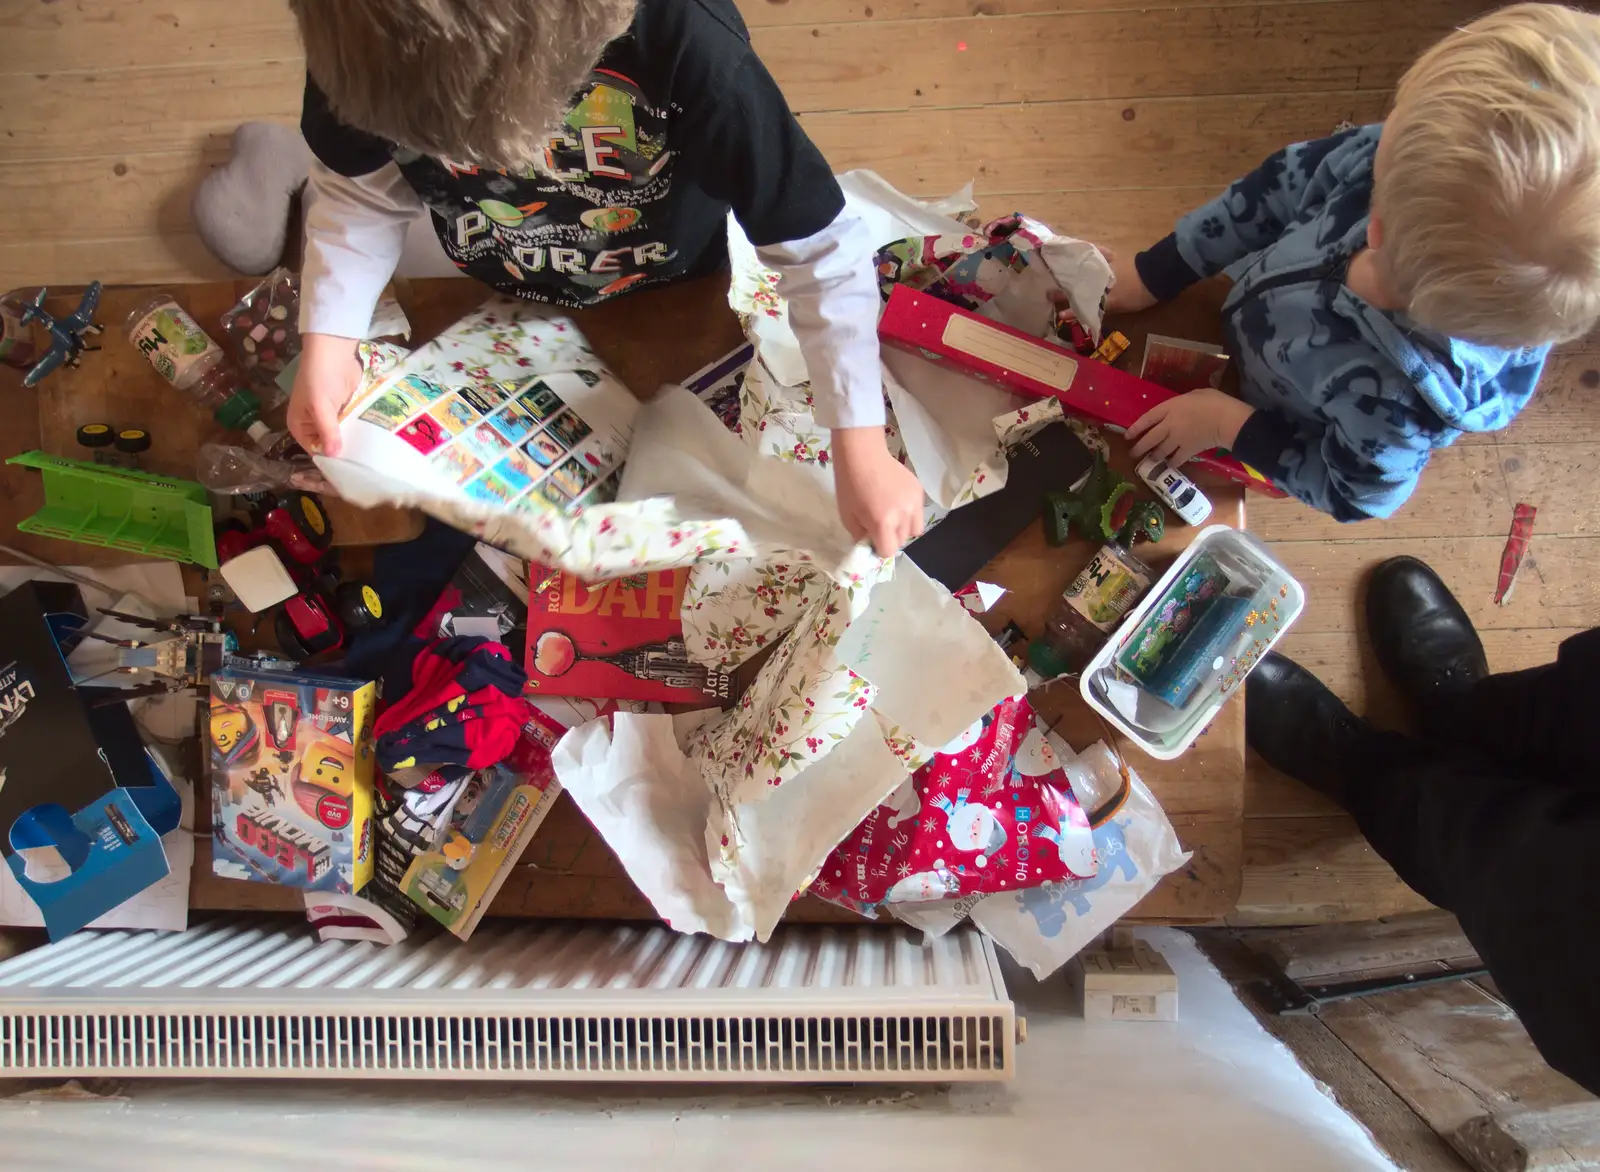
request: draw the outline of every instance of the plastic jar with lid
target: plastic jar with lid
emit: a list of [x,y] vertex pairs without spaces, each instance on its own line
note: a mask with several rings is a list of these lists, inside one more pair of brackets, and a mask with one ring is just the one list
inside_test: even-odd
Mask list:
[[1029,644],[1029,665],[1045,679],[1083,670],[1124,618],[1150,588],[1156,577],[1148,567],[1118,542],[1103,546],[1067,588],[1046,620],[1044,633]]
[[259,417],[260,404],[243,373],[209,335],[168,293],[156,293],[133,309],[125,322],[129,340],[167,381],[188,396],[220,424],[229,429],[245,429]]

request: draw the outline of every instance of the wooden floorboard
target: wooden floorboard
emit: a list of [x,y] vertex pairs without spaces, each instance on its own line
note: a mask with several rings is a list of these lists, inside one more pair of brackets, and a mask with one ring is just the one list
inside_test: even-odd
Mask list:
[[1373,90],[1387,92],[1416,55],[1476,7],[1461,0],[1415,0],[1401,7],[1382,0],[1320,4],[1280,3],[1151,11],[1134,20],[1121,11],[1042,14],[1022,23],[974,17],[900,23],[844,23],[759,30],[752,40],[797,112],[993,105],[1102,99]]
[[[782,0],[737,0],[760,52],[834,167],[869,167],[913,195],[943,195],[971,182],[983,216],[1022,210],[1063,231],[1130,251],[1156,241],[1176,219],[1283,144],[1383,116],[1395,76],[1425,43],[1487,6],[1472,0],[1275,0]],[[0,194],[8,213],[0,230],[0,288],[47,282],[179,283],[229,276],[195,237],[187,206],[199,178],[226,156],[229,133],[240,120],[295,121],[301,84],[301,51],[285,0],[0,0]],[[1468,605],[1497,669],[1544,661],[1563,637],[1600,617],[1598,474],[1600,465],[1600,343],[1558,351],[1536,398],[1506,433],[1469,437],[1436,456],[1415,496],[1392,520],[1344,527],[1291,502],[1252,501],[1250,523],[1307,583],[1311,606],[1283,646],[1379,723],[1403,725],[1405,708],[1374,671],[1358,606],[1364,574],[1382,558],[1404,552],[1429,558]],[[1243,831],[1189,824],[1184,794],[1172,794],[1173,814],[1206,858],[1245,857],[1239,917],[1272,923],[1364,917],[1418,906],[1327,801],[1254,762],[1246,778]],[[1527,568],[1509,607],[1492,605],[1495,574],[1513,506],[1523,500],[1541,510]],[[10,442],[25,443],[38,423],[6,410]],[[582,877],[551,876],[570,891]]]

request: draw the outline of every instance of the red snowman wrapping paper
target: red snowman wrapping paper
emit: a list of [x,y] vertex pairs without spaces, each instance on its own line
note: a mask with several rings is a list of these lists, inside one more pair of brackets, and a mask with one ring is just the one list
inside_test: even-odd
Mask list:
[[1026,698],[1015,698],[998,705],[916,772],[833,851],[810,886],[811,893],[865,914],[885,903],[925,901],[1030,888],[1052,882],[1093,877],[1099,868],[1089,821]]

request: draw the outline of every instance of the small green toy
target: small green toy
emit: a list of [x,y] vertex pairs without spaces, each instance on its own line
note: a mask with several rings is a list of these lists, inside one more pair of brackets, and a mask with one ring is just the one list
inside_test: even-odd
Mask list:
[[1110,468],[1102,455],[1096,454],[1094,466],[1083,483],[1075,492],[1049,492],[1043,519],[1047,541],[1053,548],[1068,542],[1074,527],[1086,539],[1097,542],[1116,540],[1129,547],[1135,539],[1158,541],[1164,533],[1164,514],[1154,501],[1128,499],[1135,486]]
[[43,476],[45,506],[16,526],[23,532],[127,551],[148,556],[218,568],[208,491],[198,483],[132,470],[115,469],[31,451],[8,459],[7,463],[37,469]]
[[1069,539],[1072,528],[1091,541],[1109,540],[1115,531],[1112,519],[1118,502],[1134,489],[1132,484],[1108,466],[1103,456],[1097,453],[1093,467],[1080,487],[1070,492],[1055,491],[1048,494],[1044,518],[1047,540],[1051,546],[1061,546]]

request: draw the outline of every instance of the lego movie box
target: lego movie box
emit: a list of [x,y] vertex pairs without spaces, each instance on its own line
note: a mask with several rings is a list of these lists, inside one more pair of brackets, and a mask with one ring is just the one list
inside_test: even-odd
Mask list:
[[213,871],[217,876],[349,894],[359,891],[371,877],[374,766],[373,725],[376,687],[368,682],[302,673],[224,672],[212,678],[208,724],[212,769],[213,825]]

